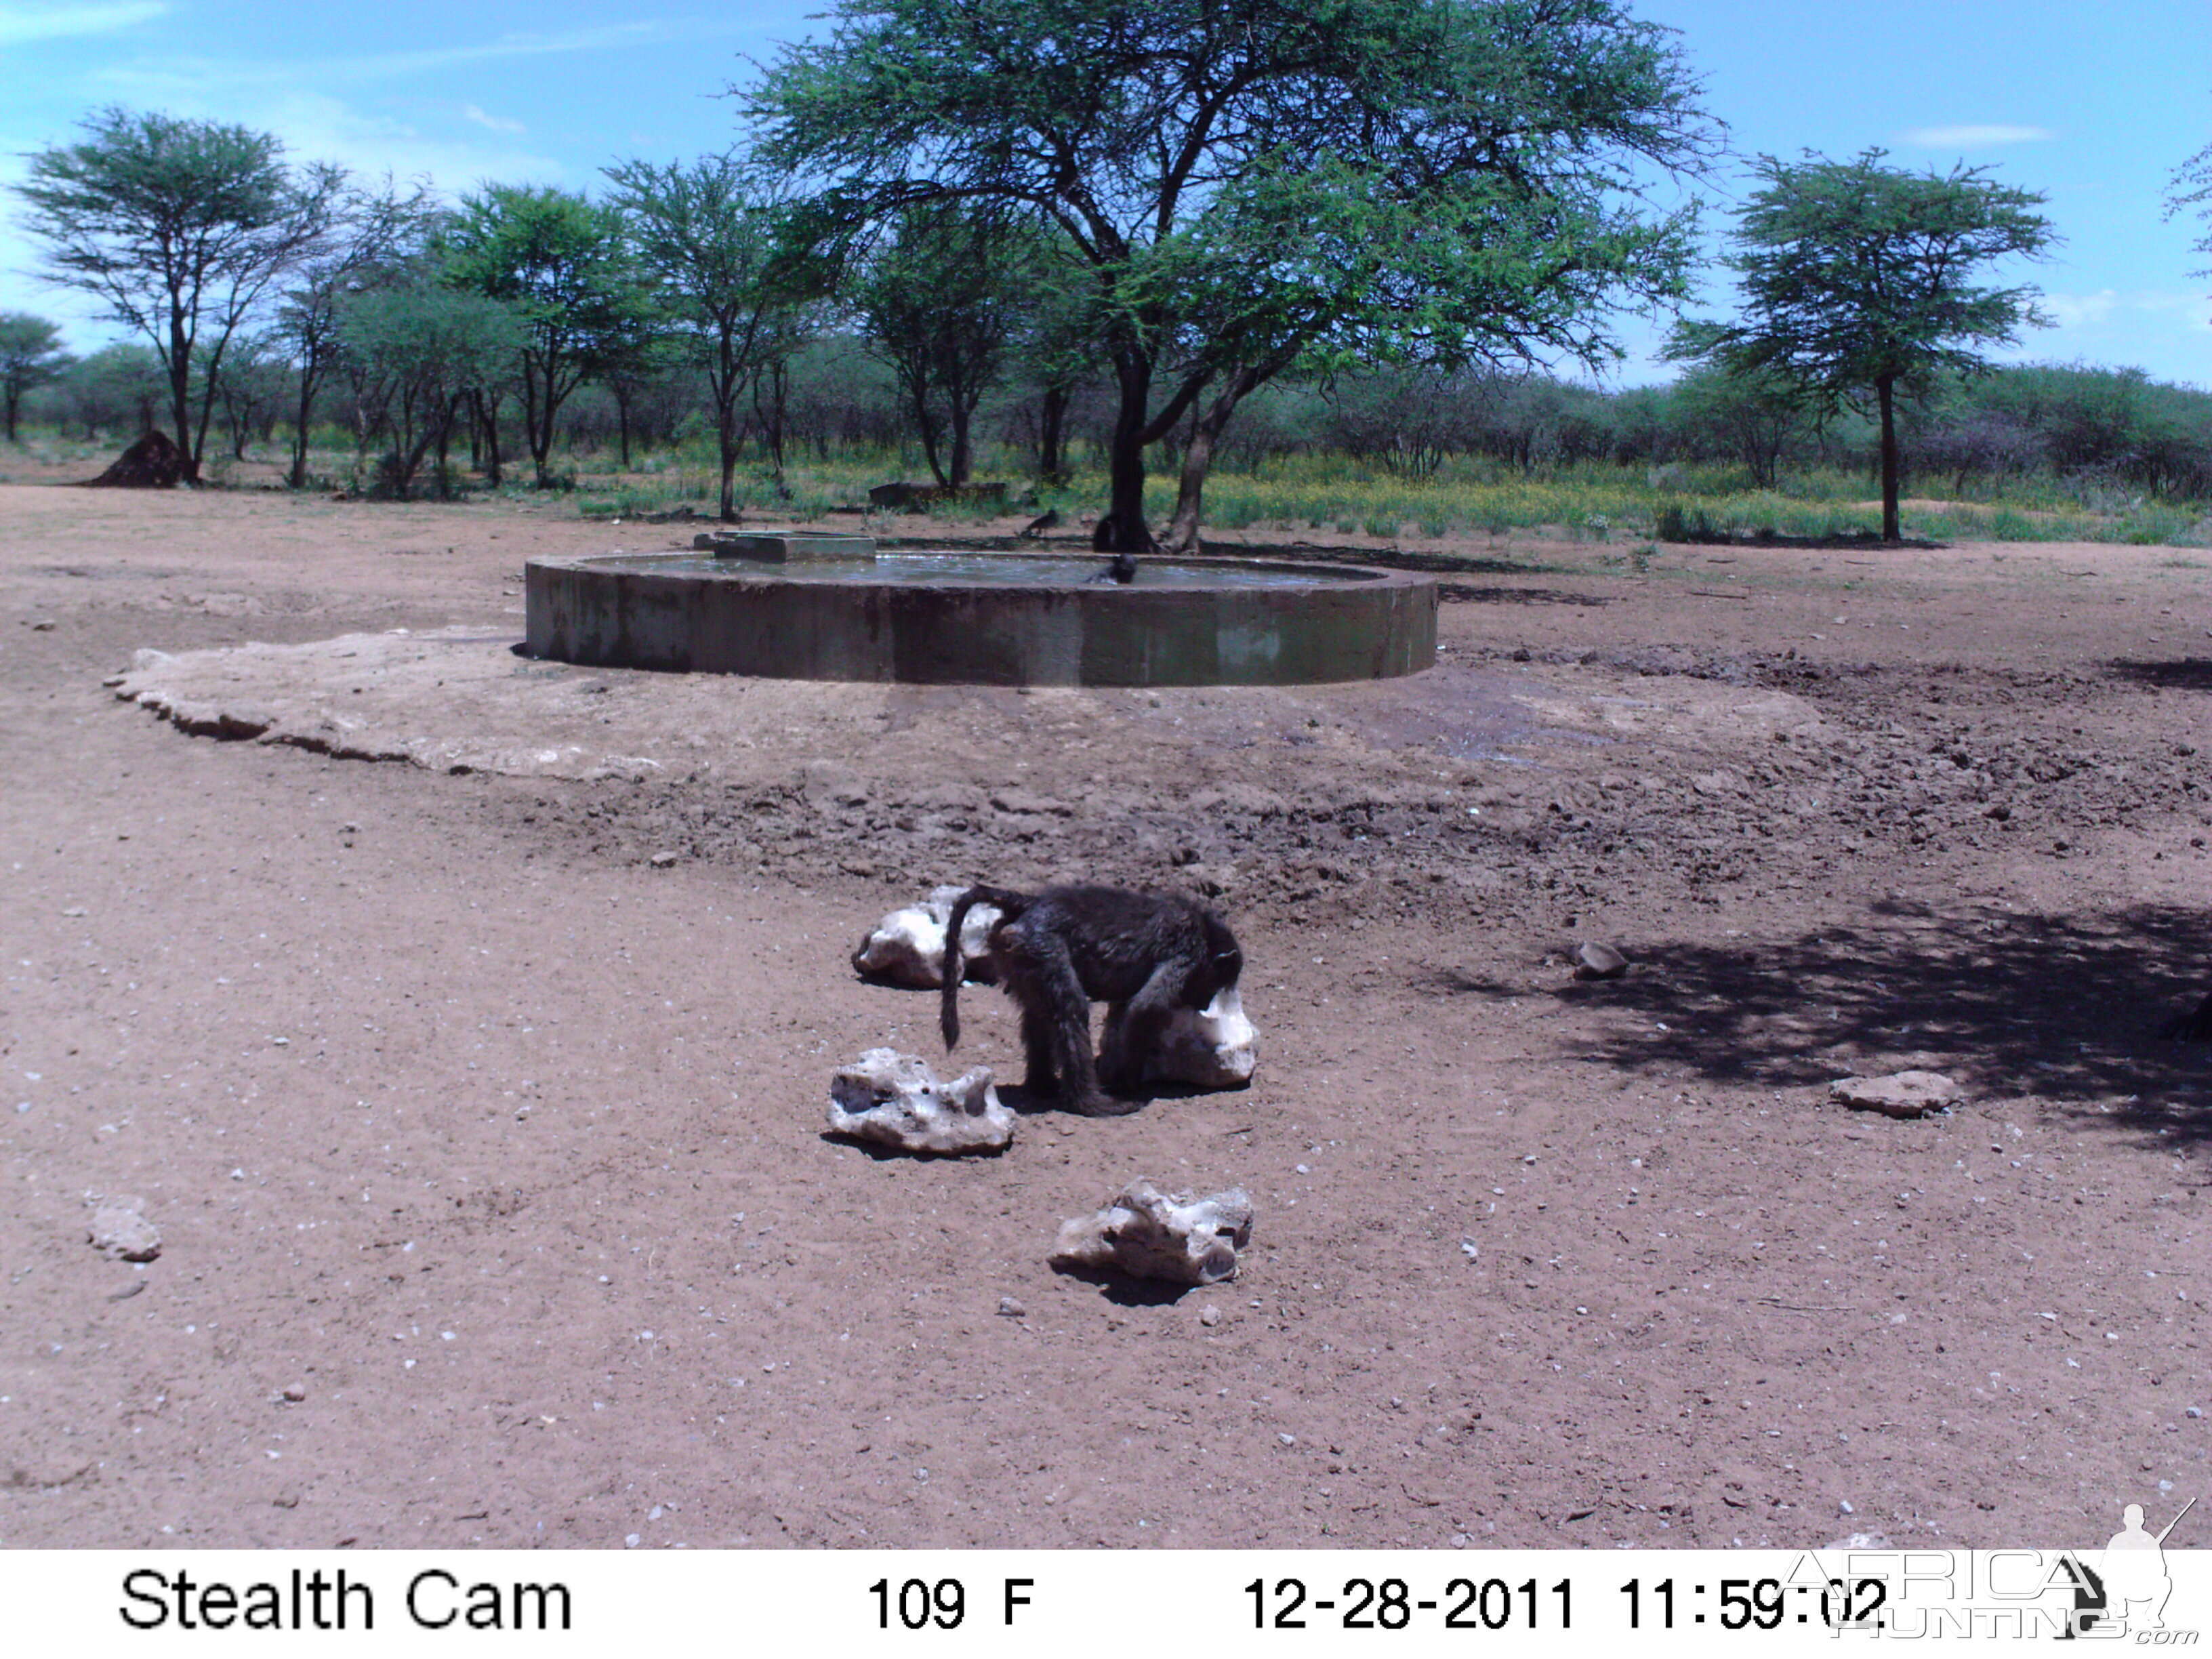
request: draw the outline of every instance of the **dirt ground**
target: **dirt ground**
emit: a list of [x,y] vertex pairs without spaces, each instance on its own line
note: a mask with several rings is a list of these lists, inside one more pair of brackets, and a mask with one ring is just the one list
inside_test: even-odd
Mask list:
[[[2157,1527],[2205,1483],[2207,1050],[2154,1034],[2211,988],[2212,565],[2174,549],[1983,545],[1909,551],[1425,543],[1455,563],[1435,671],[1380,685],[1140,693],[777,684],[577,669],[518,658],[526,556],[669,546],[673,527],[587,526],[568,507],[392,506],[0,486],[0,1544],[24,1546],[1599,1546],[2097,1544],[2140,1502]],[[1002,1158],[929,1163],[876,1157],[822,1133],[833,1068],[885,1042],[938,1060],[932,997],[860,983],[847,956],[875,918],[941,882],[1079,877],[1205,892],[1238,928],[1263,1057],[1249,1091],[1165,1097],[1118,1121],[1032,1112]],[[1259,1222],[1235,1283],[1180,1294],[1054,1274],[1044,1259],[1056,1226],[1134,1176],[1200,1191],[1243,1183]],[[1831,1079],[1917,1065],[1953,1073],[1972,1103],[1926,1121],[1850,1114],[1827,1097]],[[107,1260],[87,1243],[96,1199],[136,1195],[163,1243],[149,1265]],[[961,1057],[1020,1070],[1009,1005],[971,988]],[[1628,954],[1625,979],[1577,983],[1566,954],[1588,939]]]

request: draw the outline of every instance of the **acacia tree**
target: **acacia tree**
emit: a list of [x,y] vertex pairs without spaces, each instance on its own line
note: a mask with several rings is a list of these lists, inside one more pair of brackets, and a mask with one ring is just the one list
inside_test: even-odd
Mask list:
[[[726,156],[717,156],[687,166],[634,160],[605,170],[627,221],[636,258],[653,286],[664,311],[684,329],[707,376],[716,418],[722,520],[735,521],[734,471],[745,427],[740,400],[750,393],[757,405],[764,395],[780,413],[783,367],[806,337],[805,308],[822,284],[811,262],[795,256],[784,233],[794,210],[779,184]],[[781,482],[780,420],[771,451]]]
[[379,466],[379,486],[396,495],[404,496],[427,456],[435,453],[438,496],[450,498],[449,445],[471,392],[503,374],[522,344],[523,323],[510,308],[498,301],[428,283],[371,290],[346,300],[338,312],[339,342],[366,435],[381,436],[387,445]]
[[629,252],[621,212],[554,188],[492,185],[465,202],[442,233],[451,283],[510,307],[526,327],[518,360],[524,403],[526,435],[540,489],[551,484],[550,458],[560,408],[578,386],[622,359],[647,327],[651,308]]
[[278,139],[246,128],[106,107],[85,119],[85,139],[30,156],[27,180],[15,190],[30,208],[26,228],[43,243],[49,282],[95,296],[111,318],[148,337],[168,378],[170,415],[189,478],[197,481],[224,351],[272,283],[323,245],[343,179],[342,170],[324,163],[288,169]]
[[4,438],[10,443],[16,441],[20,405],[25,392],[58,377],[70,360],[61,346],[58,327],[48,319],[27,313],[0,313],[0,412],[4,412]]
[[324,246],[301,261],[276,308],[276,332],[291,356],[296,377],[289,486],[297,489],[306,485],[307,447],[318,396],[337,357],[340,313],[348,298],[398,281],[410,260],[418,257],[434,222],[426,185],[419,185],[403,197],[387,178],[379,190],[346,190],[333,216],[333,232]]
[[124,428],[135,434],[151,430],[167,389],[167,378],[161,362],[150,347],[134,342],[118,342],[94,351],[69,365],[58,384],[58,399],[72,420],[82,425],[87,442],[96,441],[102,428]]
[[908,202],[951,199],[997,203],[1050,221],[1085,278],[1088,334],[1119,398],[1109,447],[1110,496],[1098,544],[1127,554],[1152,546],[1143,509],[1146,450],[1193,415],[1171,542],[1191,544],[1213,444],[1243,397],[1296,362],[1458,362],[1539,352],[1598,358],[1613,349],[1597,321],[1607,301],[1678,296],[1690,256],[1691,211],[1650,212],[1628,191],[1633,175],[1696,164],[1712,139],[1669,33],[1604,0],[842,0],[825,40],[787,47],[746,97],[765,159],[833,179],[829,198],[851,221],[878,219]]
[[265,444],[282,415],[294,378],[279,340],[271,336],[256,334],[235,340],[219,372],[210,376],[228,431],[233,458],[243,463],[249,438],[258,433]]
[[1746,303],[1741,323],[1687,322],[1678,327],[1668,350],[1676,359],[1709,362],[1735,374],[1780,376],[1825,413],[1873,393],[1879,416],[1883,539],[1900,539],[1895,398],[1900,386],[1924,383],[1940,371],[1970,374],[1987,367],[1972,347],[2013,343],[2022,325],[2047,325],[2030,287],[1975,287],[1978,268],[2010,255],[2036,257],[2059,240],[2036,209],[2045,195],[1993,182],[1984,169],[1956,166],[1949,174],[1918,174],[1881,166],[1885,151],[1874,147],[1850,161],[1833,162],[1812,153],[1794,165],[1762,155],[1755,170],[1766,182],[1741,211],[1733,240],[1739,252],[1724,263],[1739,274]]
[[850,290],[863,335],[873,353],[893,371],[920,434],[936,483],[958,489],[970,482],[973,464],[972,418],[983,396],[1000,380],[1009,349],[1024,330],[1032,295],[1033,243],[997,216],[957,202],[911,204],[895,215],[890,236],[875,248]]

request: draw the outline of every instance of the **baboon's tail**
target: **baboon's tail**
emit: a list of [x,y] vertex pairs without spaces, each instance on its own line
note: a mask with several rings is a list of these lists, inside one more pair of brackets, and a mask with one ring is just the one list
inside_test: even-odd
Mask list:
[[1000,910],[1002,920],[1012,920],[1024,912],[1032,901],[1030,896],[980,884],[965,890],[953,904],[947,926],[943,966],[939,1028],[948,1053],[957,1046],[959,1032],[957,1005],[957,992],[966,973],[961,946],[962,932],[968,912],[976,904],[986,904]]

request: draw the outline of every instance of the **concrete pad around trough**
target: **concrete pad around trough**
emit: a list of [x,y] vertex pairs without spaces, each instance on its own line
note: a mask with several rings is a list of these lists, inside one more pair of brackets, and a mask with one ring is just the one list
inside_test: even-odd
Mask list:
[[[578,666],[516,655],[514,634],[462,626],[441,630],[351,635],[297,645],[256,644],[172,655],[149,650],[111,684],[117,694],[198,735],[295,746],[342,757],[398,761],[434,770],[580,780],[705,777],[787,784],[794,768],[830,758],[866,772],[873,787],[923,791],[959,779],[1004,780],[1006,732],[1022,732],[1066,763],[1066,777],[1030,781],[1097,810],[1110,810],[1137,779],[1179,779],[1218,788],[1256,790],[1273,755],[1297,752],[1306,799],[1387,799],[1393,791],[1434,793],[1439,762],[1510,754],[1533,759],[1592,744],[1624,750],[1703,781],[1702,736],[1751,724],[1818,738],[1821,725],[1811,708],[1782,693],[1700,682],[1653,690],[1666,714],[1652,732],[1609,732],[1603,696],[1526,695],[1522,678],[1452,665],[1405,678],[1316,687],[1231,687],[1151,692],[1117,689],[1004,689],[769,679]],[[1118,757],[1111,775],[1099,776],[1087,742],[1095,738]]]

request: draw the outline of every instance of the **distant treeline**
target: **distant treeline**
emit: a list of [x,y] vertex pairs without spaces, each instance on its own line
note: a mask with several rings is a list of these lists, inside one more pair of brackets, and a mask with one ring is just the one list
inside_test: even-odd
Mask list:
[[[1700,370],[1666,386],[1609,391],[1538,374],[1373,373],[1318,382],[1285,380],[1254,393],[1219,443],[1217,464],[1248,472],[1291,457],[1338,453],[1410,483],[1433,477],[1452,462],[1473,457],[1534,477],[1577,463],[1741,466],[1754,487],[1783,488],[1794,473],[1875,465],[1872,423],[1849,413],[1820,422],[1796,402]],[[1972,499],[2025,477],[2054,483],[2087,501],[2115,492],[2172,501],[2212,498],[2212,392],[2154,380],[2139,369],[2047,364],[2010,368],[1918,389],[1904,407],[1905,461],[1918,491]],[[856,337],[832,334],[800,347],[792,360],[781,441],[793,456],[919,455],[914,410],[890,370]],[[562,409],[561,434],[570,456],[605,456],[617,463],[711,439],[714,417],[702,375],[681,370],[592,383]],[[167,381],[149,348],[113,344],[70,363],[22,398],[22,425],[88,442],[125,440],[157,423]],[[986,466],[1034,471],[1044,438],[1048,394],[1062,399],[1062,463],[1097,459],[1109,440],[1114,405],[1104,386],[1024,385],[1017,374],[983,399],[975,420]],[[298,402],[295,370],[280,358],[247,349],[219,372],[216,422],[234,457],[276,444]],[[344,446],[379,430],[379,411],[358,408],[343,384],[324,398],[325,442]],[[1181,447],[1173,437],[1160,447],[1170,465]],[[765,454],[763,434],[747,438]]]

